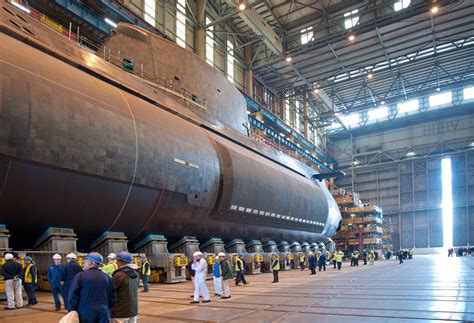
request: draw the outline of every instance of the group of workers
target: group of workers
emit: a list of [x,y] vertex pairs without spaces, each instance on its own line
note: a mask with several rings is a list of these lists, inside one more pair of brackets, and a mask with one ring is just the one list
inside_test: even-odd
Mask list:
[[404,259],[413,259],[413,252],[412,248],[410,248],[407,250],[400,249],[396,254],[396,258],[400,259],[399,260],[399,264],[402,264]]
[[[65,309],[69,312],[76,311],[80,322],[124,322],[131,323],[135,322],[138,314],[138,299],[139,279],[141,278],[144,284],[144,292],[148,291],[148,278],[150,274],[150,264],[145,255],[140,257],[139,266],[135,264],[133,256],[127,251],[116,253],[108,254],[108,263],[104,264],[103,256],[96,252],[91,252],[84,257],[82,266],[77,263],[77,255],[73,253],[66,255],[66,264],[62,264],[62,256],[56,253],[53,257],[53,263],[47,268],[47,276],[57,312],[61,309],[60,297],[62,297]],[[37,268],[32,258],[28,256],[24,257],[24,266],[17,262],[13,254],[7,253],[5,257],[5,263],[2,267],[1,274],[4,278],[7,297],[7,305],[6,310],[12,310],[23,307],[22,284],[28,296],[28,307],[37,304],[35,293],[35,287],[38,277]]]
[[[84,257],[82,266],[77,263],[77,255],[73,253],[67,254],[65,265],[60,254],[53,255],[53,263],[48,267],[47,276],[57,312],[61,309],[60,295],[62,297],[65,309],[69,312],[74,311],[78,313],[81,322],[136,322],[138,311],[138,297],[139,279],[143,280],[144,292],[149,292],[148,285],[151,270],[150,263],[145,256],[141,256],[137,266],[134,262],[134,258],[129,252],[112,253],[108,255],[108,261],[105,265],[102,255],[96,252],[91,252]],[[1,273],[5,280],[8,305],[6,309],[10,310],[23,307],[22,290],[22,283],[28,296],[28,306],[36,305],[35,286],[37,279],[37,269],[32,258],[28,256],[24,257],[24,266],[14,260],[13,254],[8,253],[4,256],[6,261],[2,268]],[[245,263],[240,254],[232,256],[232,264],[225,253],[221,252],[214,258],[213,273],[215,295],[223,299],[231,298],[229,283],[235,276],[235,285],[248,284],[245,278]],[[193,261],[190,267],[194,288],[191,304],[198,304],[201,296],[204,304],[210,302],[211,298],[205,283],[207,277],[208,265],[202,252],[197,251],[193,255]],[[299,254],[296,259],[301,269],[304,270],[306,261],[311,275],[316,275],[316,268],[326,271],[326,261],[332,261],[335,269],[341,270],[344,255],[342,251],[326,254],[318,251],[309,253],[307,260],[304,253]],[[279,272],[281,268],[280,258],[276,253],[272,253],[270,266],[273,274],[273,283],[279,283]],[[373,265],[375,258],[374,252],[367,253],[364,249],[362,258],[365,264]],[[358,266],[359,253],[355,250],[351,255],[351,266]]]
[[[198,304],[201,296],[203,299],[203,303],[211,302],[210,294],[205,283],[207,277],[208,263],[204,258],[204,254],[199,251],[193,252],[193,261],[191,265],[191,272],[194,288],[193,300],[190,304]],[[215,295],[223,299],[227,299],[231,298],[229,282],[234,276],[230,262],[227,258],[226,254],[220,251],[217,256],[214,258],[213,275]],[[237,256],[234,260],[235,266],[235,271],[240,272],[243,276],[244,268],[242,260]],[[240,278],[246,285],[245,277]],[[236,280],[236,286],[238,283],[237,278]]]

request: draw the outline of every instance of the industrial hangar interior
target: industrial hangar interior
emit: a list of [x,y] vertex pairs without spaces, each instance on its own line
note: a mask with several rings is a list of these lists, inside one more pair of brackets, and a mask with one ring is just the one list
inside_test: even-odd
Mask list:
[[[359,322],[474,321],[473,293],[474,181],[474,0],[0,0],[0,262],[2,279],[0,283],[0,322],[59,322],[99,322],[94,303],[84,295],[102,292],[97,276],[111,286],[110,296],[104,296],[103,322],[231,322]],[[116,280],[126,269],[130,286],[126,296]],[[73,263],[79,270],[71,276],[66,268]]]

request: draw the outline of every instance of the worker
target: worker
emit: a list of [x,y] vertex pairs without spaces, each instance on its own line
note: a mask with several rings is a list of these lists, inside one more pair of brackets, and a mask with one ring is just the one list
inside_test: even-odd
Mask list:
[[103,265],[103,256],[96,252],[91,252],[84,257],[83,267],[83,271],[75,275],[70,288],[69,297],[69,307],[71,311],[77,311],[81,323],[104,322],[109,322],[110,310],[114,305],[116,301],[116,292],[111,277],[101,271],[99,267]]
[[236,276],[235,284],[236,286],[242,283],[246,286],[247,282],[245,278],[245,276],[244,269],[245,271],[244,263],[242,259],[240,259],[239,255],[235,255],[234,257],[234,261]]
[[367,265],[367,255],[368,257],[367,252],[364,248],[362,255],[362,258],[364,262],[364,265]]
[[336,250],[334,254],[333,254],[331,259],[333,264],[333,269],[336,269],[337,267],[337,259],[338,251]]
[[316,273],[316,267],[317,259],[314,253],[310,253],[308,257],[308,266],[311,272],[310,276],[311,275],[315,275]]
[[21,277],[23,269],[21,265],[15,261],[13,254],[9,253],[4,255],[5,262],[1,269],[1,274],[5,282],[5,291],[7,298],[7,307],[5,307],[5,310],[13,310],[16,308],[22,308],[23,306],[22,287],[21,289],[22,282]]
[[107,257],[108,261],[106,265],[101,268],[102,271],[112,277],[113,272],[118,269],[117,263],[116,258],[117,260],[117,255],[114,253],[109,253]]
[[271,266],[273,274],[273,282],[271,283],[278,283],[279,281],[280,262],[279,258],[277,254],[272,254],[272,264]]
[[70,311],[69,303],[68,301],[68,297],[70,289],[73,279],[77,273],[81,272],[82,270],[81,266],[76,262],[77,258],[76,254],[70,253],[66,255],[66,264],[63,266],[61,274],[61,281],[63,292],[64,305],[67,310]]
[[358,266],[359,254],[360,253],[356,250],[354,250],[354,252],[352,254],[353,266]]
[[318,254],[319,254],[318,264],[319,270],[320,272],[323,268],[325,272],[326,270],[326,257],[323,252],[322,254],[319,250]]
[[375,255],[373,251],[370,251],[370,253],[368,255],[369,266],[373,266],[374,265]]
[[[64,296],[63,289],[61,283],[62,278],[61,274],[64,270],[64,266],[61,262],[62,258],[60,254],[55,254],[52,258],[54,263],[49,266],[47,272],[47,276],[49,283],[51,291],[52,292],[55,305],[55,310],[58,311],[61,309],[61,304],[59,296],[63,298],[64,303]],[[65,306],[66,308],[66,303]]]
[[408,253],[408,259],[413,259],[413,252],[412,248],[409,248]]
[[403,250],[399,249],[398,254],[397,252],[399,260],[399,264],[402,264],[403,262]]
[[305,259],[306,261],[304,253],[301,253],[299,256],[299,263],[301,271],[303,271],[305,268]]
[[336,259],[337,265],[338,270],[341,270],[342,266],[343,255],[344,255],[343,251],[339,251],[336,255]]
[[23,281],[24,288],[28,297],[28,302],[27,307],[34,306],[37,302],[35,291],[35,286],[37,282],[37,270],[36,266],[31,257],[25,256],[24,258]]
[[138,266],[133,263],[133,257],[129,252],[123,251],[116,254],[116,262],[118,269],[113,273],[112,280],[114,286],[117,294],[117,299],[115,305],[112,306],[110,315],[112,323],[134,323],[137,321],[138,309],[138,292],[140,276],[138,272]]
[[219,258],[221,273],[221,277],[223,289],[223,296],[221,296],[221,299],[227,299],[231,298],[229,283],[229,282],[233,277],[234,276],[231,268],[231,265],[224,252],[219,252],[218,256]]
[[203,299],[203,303],[207,303],[211,301],[209,293],[205,283],[207,276],[207,271],[208,265],[206,261],[203,256],[202,252],[198,251],[193,253],[193,262],[191,268],[195,271],[194,280],[194,294],[193,301],[191,301],[191,304],[195,304],[199,303],[199,297],[202,296],[204,300]]
[[215,262],[213,266],[213,281],[214,285],[215,295],[221,297],[223,293],[222,288],[221,271],[220,260],[218,256],[214,257]]
[[144,293],[149,292],[149,286],[148,288],[149,278],[151,274],[151,269],[150,264],[146,256],[141,254],[140,259],[140,266],[139,270],[144,287],[143,291]]

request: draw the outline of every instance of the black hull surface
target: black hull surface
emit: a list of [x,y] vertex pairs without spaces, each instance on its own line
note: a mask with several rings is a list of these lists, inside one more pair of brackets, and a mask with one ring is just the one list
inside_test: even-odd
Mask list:
[[[73,227],[83,248],[106,230],[124,232],[133,243],[148,233],[163,234],[171,241],[186,235],[194,235],[203,240],[213,237],[225,238],[322,241],[334,234],[341,220],[337,205],[324,185],[309,178],[313,172],[310,168],[285,155],[255,142],[213,119],[220,112],[195,112],[184,99],[157,89],[40,25],[25,16],[34,37],[12,27],[4,11],[0,15],[0,221],[10,229],[13,248],[32,248],[34,242],[48,226]],[[232,111],[223,100],[222,109]],[[230,93],[236,89],[224,88]]]

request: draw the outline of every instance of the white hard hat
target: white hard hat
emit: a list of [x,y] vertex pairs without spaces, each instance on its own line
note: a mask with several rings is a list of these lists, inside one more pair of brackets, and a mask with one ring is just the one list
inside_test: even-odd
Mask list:
[[197,251],[193,253],[193,257],[203,256],[202,252],[198,251]]
[[219,252],[218,255],[218,257],[225,257],[225,253],[223,252]]
[[70,253],[66,255],[66,258],[73,259],[77,259],[77,258],[76,254],[72,253]]
[[52,259],[55,260],[61,260],[62,259],[61,255],[57,254],[53,255]]
[[110,254],[106,257],[109,259],[114,259],[112,260],[117,259],[117,255],[114,253],[108,253]]
[[13,254],[9,253],[7,253],[7,255],[6,253],[4,257],[5,259],[6,260],[10,260],[14,259],[14,258]]

